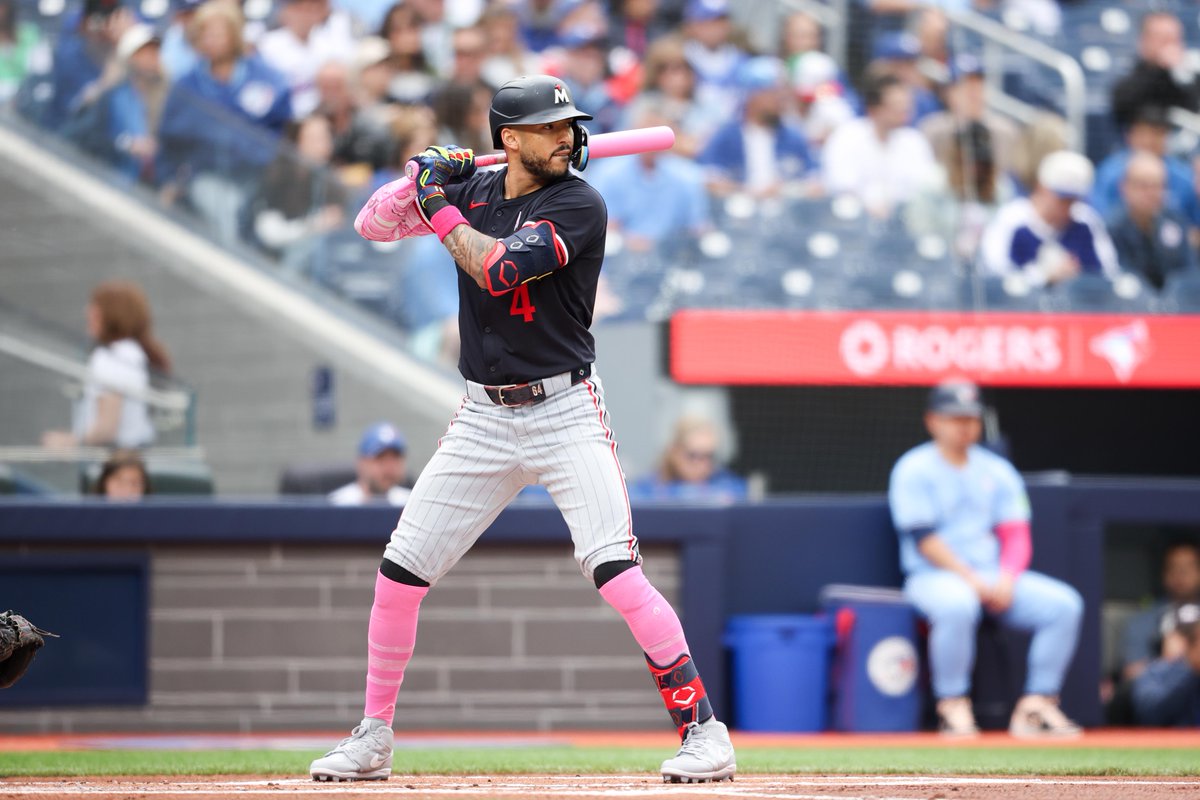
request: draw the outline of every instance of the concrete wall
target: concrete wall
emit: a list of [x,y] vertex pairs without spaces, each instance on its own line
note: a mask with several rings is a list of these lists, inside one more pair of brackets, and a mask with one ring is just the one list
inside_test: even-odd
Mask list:
[[[156,545],[151,548],[150,697],[146,707],[114,708],[17,709],[0,711],[0,732],[52,732],[190,729],[232,731],[344,728],[361,719],[368,614],[381,547],[362,545],[332,547],[284,544],[233,547]],[[624,623],[580,573],[567,547],[534,546],[502,549],[476,548],[432,590],[423,604],[416,652],[400,693],[396,725],[408,729],[472,729],[659,728],[669,724],[638,649]],[[646,551],[646,573],[676,606],[680,572],[673,551],[661,548]]]

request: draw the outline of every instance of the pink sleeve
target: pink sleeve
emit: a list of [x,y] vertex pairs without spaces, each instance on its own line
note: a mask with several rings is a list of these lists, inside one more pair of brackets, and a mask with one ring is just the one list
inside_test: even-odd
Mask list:
[[1031,560],[1032,552],[1030,525],[1028,521],[1022,520],[1016,520],[1001,523],[994,527],[994,531],[999,541],[1000,549],[999,561],[1001,570],[1015,577],[1028,568]]

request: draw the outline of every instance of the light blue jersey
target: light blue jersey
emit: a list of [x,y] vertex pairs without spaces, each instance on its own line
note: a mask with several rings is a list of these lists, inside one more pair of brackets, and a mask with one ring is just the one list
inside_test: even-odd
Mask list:
[[1023,481],[1009,461],[980,446],[970,447],[966,466],[959,468],[948,463],[931,441],[911,449],[898,460],[891,474],[889,486],[889,503],[895,527],[900,537],[901,566],[906,575],[932,570],[933,566],[917,551],[917,543],[925,534],[936,533],[960,559],[977,571],[996,571],[999,566],[999,543],[992,529],[1000,522],[1029,521],[1030,509]]

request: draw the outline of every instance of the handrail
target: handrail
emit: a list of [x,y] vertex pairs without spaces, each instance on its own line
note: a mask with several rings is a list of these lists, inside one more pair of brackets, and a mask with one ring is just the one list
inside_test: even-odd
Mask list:
[[[78,446],[54,448],[30,445],[28,446],[0,446],[0,463],[105,462],[112,454],[111,450],[104,447]],[[144,451],[144,456],[149,463],[160,460],[169,461],[203,461],[205,457],[205,449],[197,444],[172,447],[154,446]]]
[[[1086,152],[1086,83],[1083,69],[1074,58],[1037,40],[1011,31],[988,17],[972,11],[945,9],[944,13],[951,22],[979,34],[987,39],[984,56],[985,76],[990,89],[998,89],[1002,73],[996,62],[994,49],[986,46],[992,44],[1006,47],[1030,59],[1057,71],[1063,80],[1065,113],[1070,129],[1068,146],[1079,152]],[[1030,106],[1010,96],[1007,100],[1008,105]]]
[[[85,366],[50,350],[0,332],[0,351],[26,362],[83,383],[94,380]],[[185,412],[189,410],[192,400],[188,392],[181,390],[162,390],[149,387],[138,389],[128,387],[108,386],[112,390],[131,398],[143,401],[149,406],[175,412]]]

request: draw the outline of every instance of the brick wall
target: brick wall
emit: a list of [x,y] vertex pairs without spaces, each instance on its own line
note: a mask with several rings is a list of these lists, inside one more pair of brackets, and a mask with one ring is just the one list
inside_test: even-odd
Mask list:
[[[154,546],[150,619],[150,701],[146,707],[22,709],[0,712],[0,730],[31,732],[151,730],[243,731],[346,728],[361,718],[367,622],[381,547],[253,546],[237,547]],[[423,604],[416,651],[399,696],[396,725],[406,729],[469,729],[660,728],[668,724],[641,655],[625,624],[581,575],[566,542],[562,547],[476,548],[432,590]],[[672,549],[646,549],[646,573],[677,607],[678,565]]]

